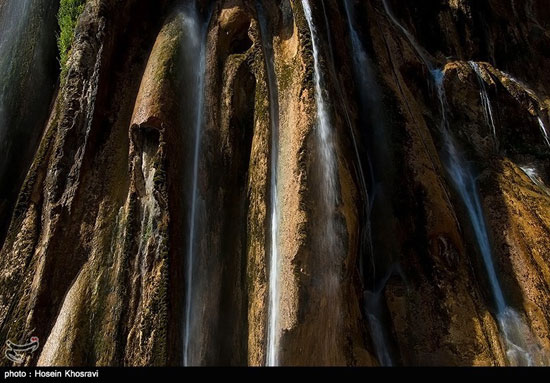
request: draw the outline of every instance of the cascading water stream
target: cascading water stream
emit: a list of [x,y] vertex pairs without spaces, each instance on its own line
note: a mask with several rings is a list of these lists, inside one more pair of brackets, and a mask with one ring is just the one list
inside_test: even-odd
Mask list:
[[324,200],[324,204],[323,208],[326,215],[326,222],[324,239],[328,253],[332,254],[337,242],[332,215],[335,209],[337,201],[336,191],[337,187],[336,170],[336,160],[334,150],[333,134],[332,132],[328,108],[323,87],[324,80],[322,76],[320,52],[320,43],[317,31],[312,18],[312,11],[308,0],[302,0],[302,4],[305,16],[311,35],[314,64],[314,74],[315,94],[317,113],[317,123],[316,130],[318,139],[321,158],[322,175],[324,183],[321,193]]
[[399,23],[389,8],[386,0],[382,0],[385,9],[388,16],[407,38],[432,75],[432,80],[435,85],[440,105],[441,119],[440,129],[444,142],[444,165],[454,184],[467,210],[488,277],[497,311],[497,319],[505,344],[508,360],[511,365],[532,365],[542,363],[545,357],[541,351],[529,328],[515,310],[507,305],[496,271],[493,260],[489,237],[479,196],[476,179],[472,171],[458,150],[450,131],[447,113],[448,108],[444,85],[444,72],[439,69],[435,69],[427,56],[411,34]]
[[48,117],[50,102],[54,93],[58,75],[57,48],[55,42],[57,2],[48,0],[1,0],[0,5],[0,243],[3,242],[15,206],[19,191],[32,160]]
[[[508,73],[504,73],[508,79],[523,89],[534,99],[538,100],[538,98],[534,91],[521,81],[514,77]],[[550,148],[550,138],[548,130],[544,123],[542,119],[539,114],[537,117],[537,122],[542,135],[546,145]]]
[[270,110],[271,138],[271,162],[270,171],[271,175],[270,198],[271,202],[270,215],[270,242],[271,248],[269,266],[269,297],[266,366],[278,366],[278,356],[280,332],[279,327],[280,283],[279,275],[280,271],[279,260],[279,218],[280,214],[279,207],[278,181],[279,141],[279,117],[278,88],[274,65],[274,56],[272,44],[272,35],[269,31],[268,24],[262,1],[257,0],[257,10],[267,75]]
[[367,291],[365,294],[367,317],[371,337],[375,347],[375,351],[380,365],[384,367],[389,367],[393,366],[393,361],[390,350],[388,339],[388,331],[384,320],[384,316],[382,312],[383,304],[383,293],[390,278],[394,275],[399,275],[403,277],[402,271],[398,265],[394,263],[387,271],[385,275],[376,288],[371,291]]
[[[10,102],[13,95],[14,89],[20,86],[14,74],[16,70],[16,66],[20,64],[16,58],[18,49],[20,48],[22,32],[26,27],[29,21],[32,0],[12,0],[5,2],[0,17],[0,75],[2,79],[0,85],[0,177],[4,178],[10,165],[9,162],[14,150],[13,143],[14,130],[21,128],[17,126],[8,126],[10,118],[9,116],[11,111]],[[0,193],[0,213],[3,208],[3,195]],[[0,182],[4,183],[8,180],[1,179]],[[7,129],[12,129],[11,133]]]
[[[361,190],[361,192],[366,200],[368,200],[368,194],[366,181],[358,145],[356,135],[353,128],[346,100],[345,99],[343,90],[340,81],[336,80],[337,88],[344,112],[346,122],[350,130],[350,137],[351,137],[358,170],[357,172]],[[331,40],[329,37],[328,43],[331,60],[330,59],[331,71],[336,79],[336,72],[334,55]],[[326,27],[330,36],[330,26],[326,12],[324,0],[321,1]],[[354,29],[354,31],[357,38],[357,34]]]
[[546,186],[544,182],[541,178],[535,166],[531,165],[523,165],[525,166],[520,166],[520,168],[529,178],[533,184],[534,184],[544,191],[545,193],[550,195],[550,189]]
[[484,112],[484,116],[487,124],[491,130],[495,146],[498,146],[498,141],[496,131],[496,127],[493,114],[493,110],[492,106],[485,84],[479,65],[473,61],[468,61],[469,65],[474,71],[478,80],[479,85],[480,89],[480,97]]
[[383,367],[393,367],[393,362],[388,345],[386,327],[381,318],[382,314],[383,301],[382,303],[384,289],[380,288],[375,291],[367,291],[365,295],[367,310],[367,319],[370,332],[379,364]]
[[491,288],[497,311],[497,319],[505,344],[508,360],[511,365],[522,366],[530,366],[542,363],[544,357],[529,328],[517,312],[507,304],[498,278],[493,260],[489,237],[479,196],[476,179],[472,171],[458,150],[450,132],[447,116],[447,102],[443,83],[444,79],[444,71],[434,70],[433,74],[439,100],[440,100],[442,117],[441,129],[445,143],[446,156],[444,164],[467,210],[482,257]]
[[547,128],[546,127],[543,121],[540,117],[537,117],[538,123],[542,134],[546,144],[550,149],[550,139]]
[[186,102],[194,100],[193,111],[189,119],[194,131],[192,173],[190,189],[191,197],[190,209],[186,273],[186,293],[184,326],[183,363],[185,367],[194,363],[190,348],[192,333],[192,314],[195,303],[193,278],[194,272],[194,262],[196,238],[196,228],[198,196],[198,181],[200,146],[203,125],[204,111],[206,60],[206,35],[208,23],[201,23],[201,19],[195,3],[184,5],[182,10],[183,16],[183,28],[185,60],[183,69],[186,82],[195,93],[195,97]]
[[316,324],[318,341],[319,363],[329,365],[337,363],[334,357],[334,348],[341,344],[341,333],[337,330],[343,326],[342,305],[341,298],[342,292],[342,262],[346,255],[342,248],[337,225],[339,201],[338,189],[339,189],[336,145],[336,141],[331,122],[329,109],[331,105],[327,97],[327,83],[322,69],[321,40],[314,22],[312,11],[309,0],[302,0],[302,6],[311,37],[313,56],[313,71],[314,93],[316,108],[316,118],[312,133],[315,146],[315,157],[312,164],[314,168],[313,177],[317,185],[315,192],[315,204],[314,213],[319,226],[315,230],[313,241],[316,273],[314,291],[322,296],[321,306],[322,310]]
[[432,72],[434,68],[431,62],[423,48],[419,45],[414,37],[410,33],[397,19],[393,13],[386,0],[382,0],[383,6],[386,13],[392,22],[405,36],[418,55],[425,64],[430,72]]
[[[372,238],[371,232],[370,213],[373,201],[370,201],[367,184],[355,131],[351,120],[347,102],[344,96],[344,92],[342,88],[342,84],[337,75],[336,66],[332,44],[329,19],[328,19],[324,0],[321,3],[327,32],[329,36],[328,40],[328,44],[330,56],[330,71],[333,76],[344,113],[345,120],[348,126],[356,159],[355,164],[356,175],[359,182],[359,190],[365,205],[362,219],[363,221],[360,238],[360,242],[361,253],[368,249],[372,261],[373,275],[375,272],[375,262],[373,257]],[[367,153],[367,160],[371,175],[373,174],[372,165],[370,158]],[[364,274],[362,261],[360,264],[360,270],[362,276]]]
[[461,154],[457,149],[449,130],[449,123],[447,117],[447,105],[445,92],[443,84],[444,78],[444,72],[437,69],[432,72],[436,87],[442,113],[441,132],[443,136],[447,153],[444,163],[452,179],[455,186],[467,208],[468,213],[480,250],[493,292],[494,297],[498,312],[503,311],[506,306],[504,296],[497,277],[491,253],[491,249],[483,212],[477,190],[476,180]]
[[[358,83],[361,102],[364,109],[376,110],[380,107],[379,96],[374,77],[367,53],[355,28],[354,24],[353,5],[350,0],[345,0],[344,5],[349,29],[353,55],[354,73]],[[372,291],[366,291],[367,317],[368,322],[378,360],[382,366],[391,366],[393,363],[390,354],[386,332],[383,321],[381,319],[383,287]],[[373,257],[375,251],[371,249]],[[373,107],[367,108],[370,103]]]
[[[5,115],[6,111],[7,98],[10,94],[10,87],[15,85],[10,81],[12,78],[11,74],[13,67],[17,64],[15,58],[20,41],[20,37],[28,22],[32,0],[12,0],[6,2],[0,16],[0,75],[3,79],[0,85],[0,149],[4,155],[8,149],[10,143],[4,139],[8,129]],[[4,156],[0,160],[0,171],[5,166],[4,161]]]

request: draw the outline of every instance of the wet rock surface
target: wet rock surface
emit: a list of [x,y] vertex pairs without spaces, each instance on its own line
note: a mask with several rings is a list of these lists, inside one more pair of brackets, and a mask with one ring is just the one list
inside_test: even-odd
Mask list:
[[[30,164],[18,160],[12,181],[2,175],[1,183],[15,189],[18,203],[0,205],[1,218],[8,228],[0,250],[0,338],[24,343],[31,335],[40,337],[40,349],[25,359],[26,365],[265,365],[270,327],[270,261],[272,254],[272,160],[277,158],[278,224],[277,360],[280,365],[508,365],[514,363],[503,324],[469,209],[448,167],[445,133],[450,135],[473,176],[493,262],[506,303],[522,325],[513,330],[528,343],[533,365],[550,364],[550,107],[548,74],[550,14],[543,0],[356,1],[310,0],[312,32],[301,0],[262,1],[267,28],[262,29],[256,0],[224,0],[208,2],[88,0],[77,24],[66,75],[53,102],[43,95],[42,106],[51,104],[47,124],[37,115],[32,134],[41,139]],[[334,210],[324,207],[327,186],[319,138],[319,107],[316,80],[321,75],[335,161]],[[202,43],[205,56],[202,86],[199,90],[191,57]],[[277,147],[273,143],[274,128],[270,94],[270,67],[277,83]],[[433,75],[438,68],[446,100],[442,107]],[[204,28],[204,43],[190,36],[191,27]],[[17,105],[37,108],[38,101],[23,96]],[[336,247],[326,246],[327,225],[331,225]],[[266,42],[272,49],[272,65],[267,65]],[[0,20],[5,11],[6,1],[0,1]],[[199,124],[193,109],[202,107]],[[441,127],[446,116],[449,131]]]

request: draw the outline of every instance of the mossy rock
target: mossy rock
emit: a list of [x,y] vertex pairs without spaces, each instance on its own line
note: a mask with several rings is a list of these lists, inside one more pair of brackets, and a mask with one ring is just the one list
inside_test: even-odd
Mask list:
[[74,38],[75,30],[78,20],[84,9],[86,0],[60,0],[60,3],[58,13],[59,35],[58,33],[57,43],[59,51],[59,58],[61,69],[62,79],[65,75],[67,70],[67,63],[70,51]]

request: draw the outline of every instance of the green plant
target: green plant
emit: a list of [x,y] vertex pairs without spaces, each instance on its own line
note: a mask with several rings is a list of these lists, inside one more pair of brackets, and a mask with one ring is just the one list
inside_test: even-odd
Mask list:
[[74,36],[74,32],[78,19],[84,8],[86,0],[61,0],[60,2],[58,14],[59,34],[57,39],[57,43],[59,51],[59,59],[62,73],[62,77],[66,71],[66,66]]

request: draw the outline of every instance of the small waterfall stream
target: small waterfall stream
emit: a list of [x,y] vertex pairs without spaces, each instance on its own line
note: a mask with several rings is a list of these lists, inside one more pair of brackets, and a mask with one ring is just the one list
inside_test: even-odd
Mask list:
[[333,146],[334,144],[328,108],[328,105],[325,99],[325,91],[323,87],[324,81],[322,74],[320,52],[320,43],[319,38],[315,24],[312,18],[312,11],[308,0],[302,0],[302,4],[307,22],[311,35],[314,63],[314,74],[315,94],[317,113],[317,123],[316,130],[320,148],[322,173],[324,177],[325,184],[321,193],[323,195],[325,212],[327,216],[325,236],[329,250],[332,250],[336,242],[332,219],[332,213],[337,202],[336,191],[337,186],[336,171],[336,160]]
[[[532,98],[537,99],[538,98],[534,91],[528,86],[523,82],[519,80],[510,74],[503,72],[507,78],[518,86],[525,90]],[[546,145],[550,148],[550,137],[549,132],[542,118],[538,114],[537,118],[537,122],[544,141]]]
[[192,177],[190,186],[191,198],[189,220],[188,247],[186,257],[186,290],[184,327],[183,364],[187,366],[195,364],[192,353],[191,346],[193,334],[192,318],[197,294],[194,290],[194,282],[193,284],[195,248],[197,240],[196,235],[196,228],[198,197],[198,186],[200,145],[203,125],[204,111],[206,60],[206,35],[208,22],[202,22],[195,2],[184,5],[182,11],[183,15],[184,45],[184,51],[189,53],[185,56],[183,71],[186,83],[194,94],[194,102],[192,115],[187,116],[189,125],[193,127],[194,134],[193,147]]
[[497,319],[505,345],[509,363],[514,366],[532,366],[541,363],[544,357],[540,352],[540,348],[531,331],[517,312],[507,304],[497,274],[493,259],[489,236],[477,187],[477,182],[473,172],[462,155],[458,150],[450,131],[447,115],[447,102],[443,83],[444,79],[444,72],[436,69],[433,74],[441,106],[442,120],[441,127],[445,142],[446,157],[444,160],[444,164],[458,192],[466,207],[485,267],[495,303],[497,312]]
[[537,186],[546,193],[550,195],[550,189],[547,187],[542,179],[539,174],[538,171],[534,165],[522,165],[524,166],[520,166],[520,168],[529,178],[533,184]]
[[541,363],[545,357],[541,353],[540,348],[530,330],[521,317],[514,309],[507,305],[497,274],[492,255],[491,245],[477,186],[477,182],[472,170],[457,147],[451,134],[448,116],[448,108],[444,85],[444,79],[445,73],[439,69],[435,69],[425,52],[418,44],[412,35],[398,22],[388,5],[386,0],[382,0],[386,13],[395,25],[401,30],[431,73],[432,80],[436,87],[438,99],[440,104],[441,120],[440,130],[444,141],[443,156],[443,163],[452,181],[466,208],[480,251],[491,288],[497,312],[496,318],[500,328],[509,364],[516,366],[529,366]]
[[430,72],[434,69],[430,59],[428,58],[427,54],[423,48],[418,44],[416,40],[411,34],[397,19],[393,13],[392,9],[388,6],[387,0],[382,0],[383,6],[385,11],[387,15],[395,26],[400,30],[407,39],[416,52],[419,57],[425,64]]
[[[17,52],[20,47],[22,32],[27,26],[30,17],[32,0],[11,0],[4,3],[0,19],[0,75],[2,79],[0,85],[0,176],[4,176],[4,173],[9,166],[8,162],[11,155],[13,142],[9,137],[14,135],[8,131],[8,127],[10,110],[10,97],[12,97],[14,89],[20,86],[14,73],[18,64],[17,56]],[[2,207],[2,201],[0,197],[0,210]],[[11,129],[16,129],[19,127],[11,127]],[[5,180],[0,180],[0,182],[5,182]]]
[[[337,85],[337,89],[344,113],[344,116],[350,132],[350,137],[352,141],[354,152],[356,159],[357,173],[357,177],[359,181],[360,192],[363,194],[363,198],[366,200],[368,206],[368,195],[367,184],[364,172],[355,131],[352,124],[348,107],[347,102],[344,96],[344,90],[342,89],[342,85],[337,76],[336,64],[331,40],[329,36],[328,42],[330,57],[330,66],[331,72],[334,76]],[[331,36],[329,19],[328,19],[325,6],[325,1],[323,0],[321,2],[327,31],[330,37]],[[356,42],[359,42],[357,32],[353,30],[357,39]],[[347,8],[347,0],[346,0],[345,4]],[[368,213],[366,215],[368,219]]]
[[445,141],[446,158],[444,158],[444,164],[452,179],[454,184],[466,207],[474,231],[493,292],[494,297],[498,312],[503,311],[506,306],[504,296],[501,289],[492,257],[489,237],[479,196],[476,180],[472,172],[462,155],[458,150],[449,130],[449,122],[447,116],[447,102],[443,83],[444,79],[444,72],[436,69],[432,72],[436,87],[442,113],[441,132]]
[[42,0],[1,0],[0,5],[0,242],[3,242],[18,195],[19,188],[23,183],[34,153],[37,148],[50,111],[50,103],[54,94],[58,75],[56,36],[57,25],[56,14],[58,1]]
[[[16,86],[13,82],[13,76],[10,75],[14,67],[17,63],[14,59],[20,44],[20,37],[29,20],[32,0],[11,0],[5,2],[4,7],[0,16],[0,76],[2,76],[2,81],[0,84],[0,150],[5,153],[9,145],[4,138],[7,130],[5,111],[7,101],[6,97],[10,96],[10,87]],[[0,161],[0,168],[4,167],[3,158]]]
[[266,361],[266,366],[278,366],[278,356],[280,332],[279,327],[280,284],[279,275],[280,271],[279,262],[279,197],[278,190],[279,152],[279,115],[278,88],[274,65],[274,56],[272,44],[272,38],[262,1],[258,0],[256,4],[259,22],[267,75],[269,97],[271,134],[270,199],[271,203],[270,212],[270,242],[271,248],[269,266],[269,293],[268,326]]
[[[358,33],[354,25],[354,6],[352,0],[344,0],[344,6],[346,14],[353,54],[353,65],[355,78],[358,82],[358,87],[362,109],[371,111],[376,110],[382,107],[375,79],[367,53],[362,43]],[[365,292],[366,308],[367,319],[379,363],[383,366],[390,366],[393,364],[388,344],[387,335],[387,331],[381,318],[383,287]],[[373,125],[381,123],[378,115]],[[375,266],[373,266],[373,274],[375,274]],[[372,257],[375,250],[371,249]],[[368,239],[372,244],[372,238]],[[376,203],[374,200],[370,203]]]
[[492,133],[494,142],[496,147],[498,147],[498,141],[496,131],[496,127],[493,114],[493,110],[492,106],[485,84],[479,65],[473,61],[468,61],[469,65],[474,71],[478,80],[479,85],[480,89],[480,97],[482,105],[484,111],[484,115],[486,122]]
[[[371,259],[373,270],[376,268],[373,256],[371,223],[370,220],[370,211],[372,206],[366,180],[366,173],[365,173],[354,126],[351,120],[348,104],[348,100],[344,97],[344,90],[336,69],[336,64],[332,42],[330,25],[326,10],[325,1],[323,0],[321,2],[325,24],[328,36],[328,44],[330,56],[330,71],[336,84],[336,88],[344,115],[345,120],[349,129],[355,157],[354,169],[359,185],[359,191],[364,204],[362,211],[361,223],[360,243],[361,255],[364,256],[367,252]],[[370,157],[367,153],[366,159],[371,175],[373,174]],[[363,262],[360,262],[360,274],[364,274]]]
[[330,110],[333,100],[328,98],[328,84],[323,66],[322,47],[322,41],[313,18],[312,8],[309,0],[302,0],[302,5],[311,38],[313,55],[313,73],[314,93],[316,109],[316,118],[312,133],[314,147],[312,163],[314,178],[316,184],[314,213],[317,224],[312,242],[315,261],[315,271],[313,291],[323,297],[317,306],[322,309],[316,322],[317,328],[315,335],[318,347],[318,363],[322,365],[329,365],[337,363],[334,357],[334,349],[340,345],[342,341],[340,329],[343,324],[341,297],[343,293],[342,286],[342,260],[347,256],[341,245],[341,239],[337,223],[339,219],[339,197],[338,160],[336,150],[336,139],[331,121]]
[[545,142],[548,147],[550,148],[550,139],[547,128],[546,127],[543,121],[540,116],[538,118],[537,116],[538,123]]

